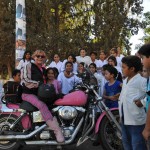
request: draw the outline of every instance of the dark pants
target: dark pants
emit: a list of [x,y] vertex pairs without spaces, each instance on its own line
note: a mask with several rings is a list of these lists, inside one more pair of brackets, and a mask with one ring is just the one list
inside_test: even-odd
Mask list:
[[108,108],[118,108],[118,101],[106,100],[105,99],[105,103]]
[[124,150],[147,150],[146,145],[146,143],[142,135],[142,131],[144,130],[145,125],[126,125],[122,124],[122,138]]

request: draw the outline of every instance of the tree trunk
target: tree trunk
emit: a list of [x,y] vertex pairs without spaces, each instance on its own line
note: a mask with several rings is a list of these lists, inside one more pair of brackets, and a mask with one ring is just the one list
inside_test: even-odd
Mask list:
[[8,73],[9,78],[12,78],[12,70],[10,62],[8,61],[7,65]]

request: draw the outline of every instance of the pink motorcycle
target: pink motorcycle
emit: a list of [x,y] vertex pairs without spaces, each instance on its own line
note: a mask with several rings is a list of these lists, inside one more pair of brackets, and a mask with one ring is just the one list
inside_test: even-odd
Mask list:
[[[77,85],[73,91],[62,98],[55,101],[54,105],[49,107],[54,116],[56,116],[60,126],[62,129],[65,138],[65,142],[61,144],[61,146],[70,144],[75,142],[78,146],[81,144],[93,135],[98,135],[99,141],[105,150],[122,150],[121,133],[121,129],[119,123],[119,114],[117,108],[112,109],[108,109],[101,98],[96,91],[96,86],[92,85],[91,86],[84,84],[80,85]],[[24,101],[20,104],[11,104],[9,103],[5,104],[5,99],[3,99],[0,108],[0,150],[9,150],[18,149],[21,145],[25,144],[30,145],[60,145],[56,140],[53,131],[49,130],[45,122],[44,122],[40,112],[34,107],[29,103]]]

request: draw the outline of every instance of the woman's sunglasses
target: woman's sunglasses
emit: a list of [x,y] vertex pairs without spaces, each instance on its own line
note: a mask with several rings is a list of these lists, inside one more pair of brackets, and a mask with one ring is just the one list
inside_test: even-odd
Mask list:
[[37,58],[45,58],[45,56],[43,55],[36,55]]

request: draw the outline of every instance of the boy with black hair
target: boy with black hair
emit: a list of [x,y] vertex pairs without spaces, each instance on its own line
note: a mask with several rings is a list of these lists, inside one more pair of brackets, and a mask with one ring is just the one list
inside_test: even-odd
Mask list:
[[[149,75],[147,82],[147,96],[146,94],[147,98],[146,104],[147,108],[147,118],[145,128],[143,131],[143,133],[142,133],[146,141],[147,140],[150,138],[150,104],[149,106],[150,102],[150,77]],[[141,47],[138,52],[141,56],[142,57],[142,61],[144,68],[148,70],[149,74],[150,72],[150,43],[148,44],[146,44]]]
[[140,58],[136,56],[127,56],[122,59],[122,68],[123,74],[126,78],[123,82],[122,90],[120,94],[119,100],[119,111],[121,120],[122,134],[122,138],[124,150],[147,150],[146,146],[145,141],[142,135],[142,132],[144,128],[146,120],[146,115],[145,110],[141,102],[145,96],[146,92],[146,79],[144,78],[138,73],[142,66],[142,64]]
[[90,53],[91,63],[89,64],[94,63],[96,64],[96,68],[100,68],[101,66],[101,65],[98,59],[96,59],[97,55],[97,53],[93,51]]
[[106,64],[108,63],[106,59],[106,52],[105,52],[102,50],[101,50],[99,55],[98,64],[99,64],[97,68],[97,72],[100,74],[102,74],[102,67]]
[[12,77],[14,82],[16,82],[20,84],[21,80],[21,71],[17,69],[15,69],[12,73]]
[[21,71],[17,69],[15,69],[12,73],[12,78],[14,78],[3,85],[5,96],[5,100],[9,103],[21,103],[22,101],[22,97],[21,99],[22,93],[22,86],[20,85],[21,79]]

